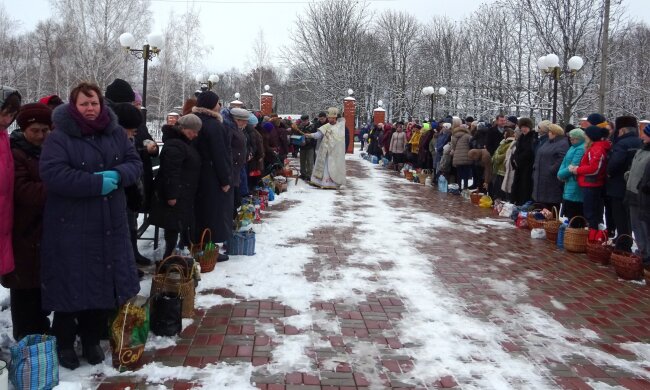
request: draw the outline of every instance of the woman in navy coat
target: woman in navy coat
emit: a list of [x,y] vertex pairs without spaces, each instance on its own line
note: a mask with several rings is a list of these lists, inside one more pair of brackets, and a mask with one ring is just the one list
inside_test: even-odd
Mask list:
[[81,339],[83,355],[90,364],[100,364],[105,358],[98,341],[106,329],[106,312],[117,308],[139,292],[139,282],[129,238],[124,188],[135,183],[142,173],[142,163],[124,129],[119,126],[116,116],[105,104],[99,88],[94,84],[82,83],[72,90],[68,103],[59,107],[53,113],[54,130],[45,141],[40,161],[40,174],[48,194],[44,211],[41,269],[42,299],[44,309],[54,311],[52,331],[56,337],[60,364],[72,370],[80,365],[73,347],[77,331]]

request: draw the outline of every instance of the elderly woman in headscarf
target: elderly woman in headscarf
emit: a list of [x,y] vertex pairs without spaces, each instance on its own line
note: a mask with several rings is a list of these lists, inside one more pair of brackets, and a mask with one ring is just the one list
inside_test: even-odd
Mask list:
[[548,124],[548,141],[542,144],[536,152],[533,167],[533,185],[532,198],[535,202],[543,204],[546,208],[557,207],[558,209],[562,200],[563,184],[557,177],[558,171],[569,146],[562,128],[555,124]]

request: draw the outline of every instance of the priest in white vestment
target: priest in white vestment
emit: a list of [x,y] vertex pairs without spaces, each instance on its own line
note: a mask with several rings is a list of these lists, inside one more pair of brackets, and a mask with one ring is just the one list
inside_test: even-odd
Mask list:
[[316,160],[311,176],[310,183],[316,186],[327,189],[337,189],[346,184],[345,149],[345,118],[337,118],[340,111],[336,108],[332,107],[328,109],[327,116],[328,122],[320,127],[317,132],[309,134],[305,134],[306,137],[317,139]]

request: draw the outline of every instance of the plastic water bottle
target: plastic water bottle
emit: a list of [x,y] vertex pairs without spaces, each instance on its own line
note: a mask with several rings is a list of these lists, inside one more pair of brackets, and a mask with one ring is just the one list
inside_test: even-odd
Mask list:
[[438,179],[438,191],[446,193],[448,190],[448,184],[447,180],[444,175],[440,175]]
[[425,186],[431,186],[432,184],[432,180],[431,176],[427,176],[425,180]]
[[565,249],[563,245],[566,228],[568,227],[568,223],[565,223],[561,224],[558,230],[557,238],[556,243],[558,248],[563,249]]

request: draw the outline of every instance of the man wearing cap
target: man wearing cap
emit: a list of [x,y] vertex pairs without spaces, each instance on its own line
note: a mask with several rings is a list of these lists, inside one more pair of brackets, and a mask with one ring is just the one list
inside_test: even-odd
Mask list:
[[327,112],[327,116],[328,122],[319,128],[317,132],[305,135],[308,138],[313,138],[318,140],[316,150],[316,162],[311,177],[310,183],[321,188],[332,189],[337,189],[346,184],[345,157],[345,118],[337,118],[339,112],[338,108],[330,107]]
[[9,142],[8,131],[7,129],[14,120],[19,110],[21,103],[21,96],[15,89],[7,86],[2,86],[0,89],[0,275],[6,274],[14,269],[14,263],[12,245],[13,213],[14,185],[14,164]]
[[177,113],[175,112],[171,112],[166,115],[166,124],[169,125],[175,125],[180,117],[181,116]]
[[50,329],[49,312],[43,311],[41,306],[40,249],[46,192],[39,173],[39,163],[41,146],[51,129],[51,111],[44,103],[30,103],[21,107],[16,120],[20,129],[12,132],[10,138],[15,170],[13,249],[15,268],[13,272],[2,276],[2,285],[10,290],[10,305],[14,339],[18,341],[28,334],[46,334]]
[[[624,176],[625,172],[629,171],[635,154],[642,145],[642,141],[639,137],[638,130],[638,122],[636,118],[632,116],[620,116],[615,119],[615,129],[614,142],[608,159],[607,170],[606,192],[608,199],[607,205],[611,208],[611,212],[616,228],[616,232],[617,238],[623,234],[627,235],[631,235],[630,217],[628,213],[628,208],[624,205],[624,201],[626,184]],[[616,248],[629,251],[632,245],[631,240],[626,237],[616,240]]]

